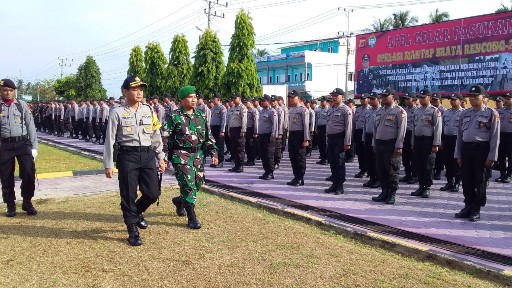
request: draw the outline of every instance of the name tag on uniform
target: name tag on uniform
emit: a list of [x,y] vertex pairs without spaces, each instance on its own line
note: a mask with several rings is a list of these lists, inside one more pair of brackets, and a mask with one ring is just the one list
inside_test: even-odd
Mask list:
[[432,122],[431,116],[424,116],[423,119],[424,124],[430,125]]
[[341,116],[341,113],[334,113],[336,114],[332,114],[335,116]]
[[387,115],[386,118],[386,120],[393,121],[395,120],[395,115]]

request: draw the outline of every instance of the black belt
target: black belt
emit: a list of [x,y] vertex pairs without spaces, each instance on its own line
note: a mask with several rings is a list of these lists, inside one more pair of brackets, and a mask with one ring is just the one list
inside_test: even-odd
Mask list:
[[25,135],[23,136],[19,136],[11,137],[1,138],[1,143],[8,143],[17,142],[25,140],[29,139],[27,138],[29,137]]
[[200,148],[196,146],[194,147],[173,147],[173,150],[180,150],[185,151],[189,153],[198,153],[200,150]]
[[150,150],[152,148],[149,146],[119,146],[119,151],[122,152],[146,152]]
[[482,147],[486,146],[490,144],[490,141],[480,141],[478,142],[463,142],[463,144],[461,145],[468,147]]

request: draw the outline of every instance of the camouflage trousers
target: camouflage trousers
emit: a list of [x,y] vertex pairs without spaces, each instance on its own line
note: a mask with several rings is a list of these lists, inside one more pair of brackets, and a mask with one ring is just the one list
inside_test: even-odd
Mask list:
[[180,193],[182,198],[189,203],[194,204],[196,201],[198,191],[204,183],[204,179],[203,152],[196,154],[191,154],[186,164],[180,163],[173,163],[174,173],[178,182],[180,189]]

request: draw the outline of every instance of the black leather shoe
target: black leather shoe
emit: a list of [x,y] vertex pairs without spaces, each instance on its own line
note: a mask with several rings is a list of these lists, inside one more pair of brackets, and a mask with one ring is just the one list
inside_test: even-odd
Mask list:
[[427,187],[423,189],[421,196],[423,198],[430,198],[430,187]]
[[131,225],[127,225],[128,235],[129,235],[128,239],[129,245],[134,246],[138,246],[142,245],[142,243],[137,226],[134,224],[129,224]]
[[271,174],[267,174],[264,178],[261,179],[266,180],[270,180],[274,179],[274,177],[273,173],[269,173]]
[[233,172],[238,173],[243,173],[244,171],[243,166],[241,165]]
[[448,180],[448,181],[444,186],[439,189],[442,191],[447,191],[452,189],[454,185],[453,181]]
[[7,217],[12,217],[16,216],[16,206],[15,202],[11,202],[13,203],[7,203],[7,207],[6,214]]
[[472,222],[476,222],[480,220],[480,209],[474,209],[471,213],[469,217],[469,220]]
[[372,201],[377,202],[385,202],[387,198],[387,193],[386,191],[382,191],[378,196],[374,197],[372,197]]
[[471,214],[472,207],[470,206],[465,206],[461,211],[455,214],[455,218],[469,218]]
[[370,180],[369,180],[363,184],[363,187],[371,187],[375,182],[376,181],[375,178],[371,177]]
[[420,187],[418,189],[410,194],[412,196],[421,196],[423,193],[423,189],[424,188]]
[[381,182],[378,180],[377,180],[369,187],[372,188],[380,188],[381,186]]
[[141,229],[147,229],[148,225],[147,221],[144,218],[143,214],[141,214],[143,213],[139,214],[139,220],[137,224],[137,227]]
[[195,204],[186,203],[184,207],[186,211],[188,218],[188,222],[187,226],[192,229],[199,229],[202,227],[201,226],[198,219],[197,218],[195,212]]
[[339,188],[338,186],[334,192],[334,195],[339,195],[344,194],[344,190],[343,186],[339,186]]
[[450,191],[453,192],[459,192],[460,184],[460,182],[455,182]]
[[332,184],[329,188],[325,189],[324,190],[325,193],[332,193],[336,191],[337,187],[337,185],[336,184]]
[[406,183],[409,184],[415,184],[419,183],[419,181],[417,177],[411,177],[411,179]]
[[295,184],[299,182],[299,180],[295,178],[285,184],[292,186],[296,186]]
[[31,201],[24,201],[22,204],[22,210],[26,212],[28,214],[26,215],[34,216],[36,215],[38,211],[35,209]]
[[172,198],[172,203],[175,205],[176,209],[176,214],[181,217],[186,216],[187,214],[184,208],[183,201],[181,197],[180,196]]
[[385,201],[386,204],[391,205],[395,204],[395,193],[389,192]]
[[260,178],[258,179],[265,180],[265,178],[266,178],[268,174],[266,173],[265,173],[257,178]]
[[367,172],[361,171],[353,176],[355,177],[353,178],[361,178],[365,177],[366,173]]
[[333,181],[334,179],[333,175],[332,175],[328,177],[324,180],[327,181]]

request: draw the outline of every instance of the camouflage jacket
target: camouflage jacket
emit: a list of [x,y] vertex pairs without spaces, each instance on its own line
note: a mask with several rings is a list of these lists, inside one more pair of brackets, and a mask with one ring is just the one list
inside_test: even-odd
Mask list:
[[211,157],[217,157],[217,147],[208,127],[205,116],[201,111],[194,109],[194,111],[191,115],[186,113],[181,106],[171,114],[167,124],[167,128],[170,134],[168,140],[169,161],[174,164],[182,164],[193,165],[195,158],[201,158],[206,151]]

